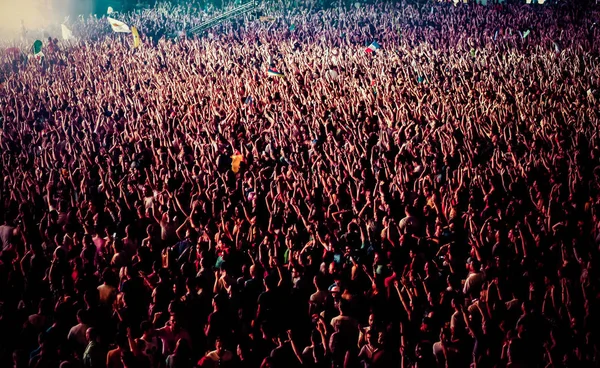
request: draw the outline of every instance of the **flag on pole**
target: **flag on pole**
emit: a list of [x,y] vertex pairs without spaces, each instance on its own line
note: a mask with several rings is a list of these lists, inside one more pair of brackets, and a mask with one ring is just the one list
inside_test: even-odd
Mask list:
[[244,104],[247,105],[252,105],[253,103],[253,97],[250,95],[246,97]]
[[113,13],[114,13],[114,11],[112,7],[110,5],[107,10],[107,14],[109,15]]
[[561,49],[557,42],[553,42],[555,50],[555,52],[558,56],[561,52]]
[[285,74],[278,71],[274,68],[269,68],[268,71],[268,75],[272,77],[283,77],[284,75]]
[[112,28],[113,31],[116,32],[127,33],[131,33],[131,31],[128,25],[122,22],[112,18],[108,17],[107,18],[107,19]]
[[72,32],[65,24],[61,24],[62,34],[62,36],[63,40],[67,40],[74,39],[73,33]]
[[522,37],[524,39],[529,35],[531,31],[529,30],[525,30],[527,31],[523,32]]
[[374,41],[366,48],[365,52],[370,53],[371,53],[381,48],[381,46],[376,42],[378,41]]
[[141,40],[138,32],[136,27],[132,26],[131,28],[131,32],[133,37],[133,44],[134,48],[138,48],[141,44]]
[[234,173],[238,173],[240,168],[240,166],[244,159],[243,155],[238,151],[237,150],[233,153],[235,154],[231,156],[232,162],[232,170]]
[[273,16],[262,16],[258,19],[262,22],[275,22],[276,18]]
[[43,46],[42,41],[38,40],[36,40],[33,45],[32,47],[32,51],[34,56],[36,59],[40,59],[44,57],[44,55],[42,51]]

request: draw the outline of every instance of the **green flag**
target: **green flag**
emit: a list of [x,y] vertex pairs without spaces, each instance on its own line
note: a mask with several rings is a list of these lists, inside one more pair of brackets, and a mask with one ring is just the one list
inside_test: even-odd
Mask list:
[[40,54],[42,54],[42,48],[43,46],[42,41],[38,40],[36,40],[33,45],[32,48],[32,49],[34,56],[36,56]]
[[42,41],[38,40],[36,40],[33,45],[32,48],[32,50],[34,58],[40,62],[42,62],[42,61],[45,56],[43,52],[42,53],[42,48],[43,46]]

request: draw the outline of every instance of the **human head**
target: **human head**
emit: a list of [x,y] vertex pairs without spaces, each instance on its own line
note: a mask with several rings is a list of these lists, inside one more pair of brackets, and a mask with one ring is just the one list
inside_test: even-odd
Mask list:
[[129,350],[129,342],[127,336],[121,333],[118,333],[116,337],[116,344],[119,349],[124,350]]
[[86,330],[86,338],[88,341],[89,342],[96,341],[96,340],[98,336],[96,329],[91,327]]
[[217,337],[215,341],[215,349],[220,356],[221,353],[224,349],[221,339],[221,337]]
[[76,316],[78,323],[86,324],[86,311],[83,309],[79,309]]
[[148,336],[153,336],[154,332],[154,328],[152,324],[148,321],[142,321],[140,325],[140,329],[142,333]]
[[124,351],[121,356],[121,361],[123,365],[124,368],[135,368],[138,366],[138,362],[133,353],[129,351]]
[[176,356],[180,357],[189,356],[190,352],[190,348],[186,340],[185,340],[181,338],[177,341],[173,354]]

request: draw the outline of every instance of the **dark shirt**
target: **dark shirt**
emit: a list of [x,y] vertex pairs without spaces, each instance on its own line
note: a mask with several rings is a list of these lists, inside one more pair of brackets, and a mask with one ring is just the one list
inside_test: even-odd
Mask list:
[[272,350],[270,356],[272,359],[273,364],[273,368],[284,367],[296,367],[300,366],[299,362],[293,350],[290,342],[286,342]]

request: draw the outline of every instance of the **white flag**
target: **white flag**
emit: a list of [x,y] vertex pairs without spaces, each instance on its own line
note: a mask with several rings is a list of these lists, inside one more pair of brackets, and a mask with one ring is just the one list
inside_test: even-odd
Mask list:
[[67,40],[74,39],[74,37],[72,31],[64,24],[61,25],[62,31],[62,36],[63,40]]
[[113,13],[114,12],[113,8],[109,6],[107,10],[107,14],[109,15]]
[[131,33],[131,31],[128,25],[122,22],[109,17],[107,17],[108,20],[114,32]]

